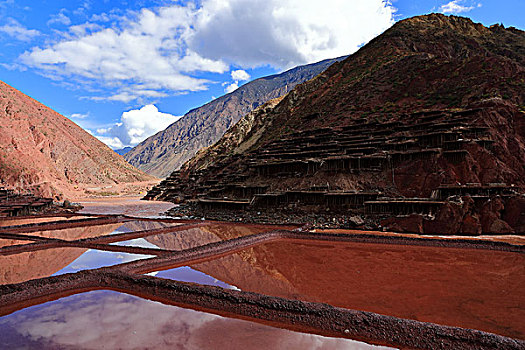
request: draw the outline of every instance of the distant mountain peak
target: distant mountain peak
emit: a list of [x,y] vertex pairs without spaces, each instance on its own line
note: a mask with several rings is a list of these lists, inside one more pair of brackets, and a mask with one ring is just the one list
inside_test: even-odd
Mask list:
[[233,92],[218,98],[198,108],[192,109],[183,117],[166,129],[148,138],[123,156],[131,164],[144,171],[159,177],[165,177],[181,166],[202,148],[211,146],[232,126],[243,116],[271,99],[279,97],[285,94],[298,84],[305,82],[323,71],[335,62],[344,59],[344,57],[329,59],[317,63],[296,67],[282,73],[256,79],[241,86]]

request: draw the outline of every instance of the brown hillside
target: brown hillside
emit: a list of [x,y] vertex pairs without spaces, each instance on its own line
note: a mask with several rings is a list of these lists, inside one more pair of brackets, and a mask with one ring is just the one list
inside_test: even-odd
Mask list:
[[[348,226],[348,216],[358,216],[403,231],[454,233],[506,232],[525,231],[525,201],[522,195],[525,179],[525,32],[512,28],[504,28],[498,25],[488,28],[461,17],[432,14],[401,21],[344,61],[335,64],[313,80],[297,86],[276,106],[258,114],[255,120],[242,120],[238,125],[249,124],[253,127],[235,128],[220,141],[150,192],[149,198],[184,199],[200,197],[194,210],[206,216],[213,216],[214,210],[244,209],[273,215],[300,216],[301,220],[315,220],[322,213],[333,221]],[[389,221],[384,219],[391,216],[404,218]],[[231,144],[228,139],[243,140]],[[352,222],[359,224],[363,221],[354,218]]]
[[106,186],[141,181],[152,181],[154,178],[136,169],[98,140],[68,119],[1,81],[0,83],[0,186],[28,189],[36,194],[48,196],[61,196],[67,193],[84,194],[81,190],[91,186]]
[[294,68],[280,74],[260,78],[245,84],[233,92],[220,97],[198,108],[191,110],[182,118],[165,129],[145,140],[125,154],[125,158],[129,163],[150,174],[164,179],[173,171],[178,169],[201,149],[214,144],[233,125],[238,122],[241,117],[271,99],[277,98],[286,94],[297,85],[314,77],[342,58],[336,58]]

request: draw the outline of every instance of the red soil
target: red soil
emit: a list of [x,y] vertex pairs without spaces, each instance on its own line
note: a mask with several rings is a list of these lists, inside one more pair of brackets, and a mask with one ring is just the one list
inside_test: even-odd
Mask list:
[[0,136],[0,177],[1,185],[31,190],[34,194],[69,198],[84,195],[84,189],[97,188],[94,192],[116,192],[112,185],[117,187],[136,182],[157,181],[154,177],[148,175],[131,166],[122,158],[101,142],[68,119],[4,83],[0,81],[0,118],[2,122]]

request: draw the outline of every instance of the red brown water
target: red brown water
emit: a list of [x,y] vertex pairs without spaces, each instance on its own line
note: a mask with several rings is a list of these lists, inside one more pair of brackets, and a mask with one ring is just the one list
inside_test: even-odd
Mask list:
[[327,303],[336,306],[446,325],[477,329],[517,338],[525,339],[525,293],[525,258],[523,254],[483,250],[354,243],[313,243],[275,242],[254,247],[221,258],[190,266],[195,269],[242,290],[288,298]]
[[38,223],[42,223],[56,221],[61,220],[76,220],[81,219],[88,218],[88,216],[73,216],[69,217],[53,216],[47,217],[40,217],[34,218],[28,217],[20,218],[16,217],[0,218],[0,227],[15,225],[21,225]]
[[[5,256],[0,256],[0,284],[7,284],[24,282],[33,279],[46,277],[59,273],[75,272],[81,270],[97,268],[103,266],[109,266],[145,257],[132,254],[113,252],[104,252],[82,248],[56,248]],[[175,223],[149,222],[134,220],[129,222],[55,230],[33,232],[29,234],[36,236],[74,240],[100,236],[115,233],[138,230],[162,228],[176,225]],[[32,243],[32,241],[27,241],[4,239],[0,239],[0,247]]]
[[21,240],[5,239],[0,239],[0,248],[8,246],[24,244],[32,243],[32,241]]
[[118,252],[113,252],[79,248],[55,248],[32,252],[26,252],[18,254],[6,256],[0,256],[0,285],[18,283],[24,282],[33,279],[86,270],[115,265],[140,259],[149,258],[153,256],[134,254],[130,254]]
[[108,291],[96,291],[68,297],[22,310],[0,319],[0,348],[10,349],[19,348],[32,348],[49,349],[73,347],[87,349],[230,349],[335,349],[386,349],[351,340],[318,336],[281,329],[248,321],[223,317],[207,313],[159,303],[120,293]]
[[87,198],[78,200],[79,203],[85,207],[79,213],[100,214],[106,215],[111,214],[121,214],[139,217],[155,217],[173,207],[175,204],[169,202],[149,201],[144,201],[140,200],[140,197],[117,197],[113,198]]
[[179,250],[188,249],[211,243],[222,241],[255,234],[271,231],[277,229],[291,229],[294,227],[284,226],[279,226],[240,224],[225,225],[223,224],[212,224],[202,227],[194,228],[174,233],[169,233],[144,237],[147,241],[161,248],[171,250]]
[[[525,319],[523,293],[525,270],[523,254],[484,249],[446,248],[447,244],[434,246],[308,241],[287,241],[263,244],[212,260],[186,267],[158,272],[156,276],[300,300],[320,302],[351,309],[370,311],[382,314],[440,324],[472,328],[523,339],[525,332],[522,320]],[[0,282],[5,283],[16,283],[35,278],[117,264],[145,257],[117,252],[103,252],[81,248],[54,248],[44,250],[0,256]],[[111,236],[122,241],[113,244],[179,250],[193,248],[207,244],[289,227],[203,222],[200,226],[166,234]],[[168,227],[180,223],[134,220],[129,222],[35,232],[29,234],[72,240],[116,233],[148,230]],[[18,244],[22,241],[0,241],[6,245]],[[140,252],[126,247],[119,251]],[[389,236],[396,235],[391,233],[376,233]],[[126,237],[141,237],[126,241]],[[147,249],[145,254],[157,254]]]

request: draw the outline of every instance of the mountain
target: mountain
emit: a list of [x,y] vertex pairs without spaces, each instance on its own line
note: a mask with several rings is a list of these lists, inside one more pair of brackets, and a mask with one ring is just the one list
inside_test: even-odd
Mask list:
[[121,148],[123,149],[114,150],[114,152],[122,156],[124,155],[133,149],[134,148],[127,146],[129,147]]
[[308,221],[320,226],[387,228],[391,230],[424,233],[464,234],[525,232],[525,32],[497,25],[486,27],[461,17],[432,14],[400,21],[345,60],[335,64],[314,79],[298,86],[274,106],[268,106],[244,118],[216,144],[203,152],[148,193],[147,197],[187,202],[182,207],[199,216],[228,218],[232,215],[254,221],[291,220]]
[[342,58],[336,58],[294,68],[283,73],[257,79],[242,86],[233,92],[216,99],[201,107],[189,111],[185,116],[162,131],[150,137],[135,147],[124,156],[129,163],[150,174],[162,178],[168,176],[172,171],[176,170],[199,150],[213,144],[233,125],[244,115],[269,100],[284,95],[297,85],[311,79]]
[[81,195],[88,186],[100,187],[142,181],[151,181],[156,179],[140,171],[127,163],[104,144],[67,118],[61,115],[1,81],[0,84],[0,186],[15,187],[31,190],[34,194],[61,197],[67,193]]

